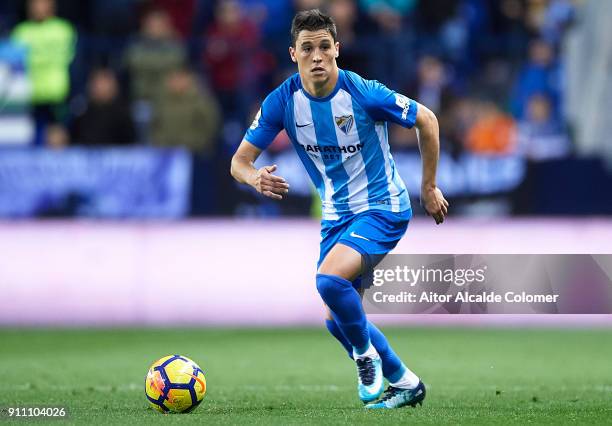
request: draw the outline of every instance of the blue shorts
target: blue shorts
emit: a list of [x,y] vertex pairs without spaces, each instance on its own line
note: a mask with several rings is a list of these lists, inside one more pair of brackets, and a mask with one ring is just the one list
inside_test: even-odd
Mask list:
[[350,247],[361,253],[368,267],[374,266],[375,258],[380,259],[394,248],[405,233],[413,212],[409,209],[398,213],[382,210],[368,210],[359,214],[334,220],[322,220],[320,255],[317,265],[317,269],[328,253],[336,243],[341,243]]

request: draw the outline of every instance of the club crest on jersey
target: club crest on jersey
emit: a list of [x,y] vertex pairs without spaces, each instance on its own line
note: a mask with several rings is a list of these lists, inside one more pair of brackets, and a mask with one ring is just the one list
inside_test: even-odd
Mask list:
[[347,135],[351,129],[353,125],[354,121],[353,115],[344,115],[346,116],[334,117],[337,125],[342,132]]

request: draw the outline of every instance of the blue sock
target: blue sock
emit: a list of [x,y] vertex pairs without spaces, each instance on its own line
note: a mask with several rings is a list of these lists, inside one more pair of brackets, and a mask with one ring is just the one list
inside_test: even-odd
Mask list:
[[353,349],[351,344],[342,333],[339,327],[334,320],[326,319],[326,325],[328,330],[341,344],[345,349],[352,360],[353,354]]
[[323,274],[317,274],[316,278],[317,288],[323,300],[330,309],[335,321],[348,341],[357,353],[364,353],[370,345],[370,338],[365,313],[362,306],[361,299],[357,291],[353,287],[351,282],[339,276]]
[[395,382],[403,375],[405,368],[401,360],[393,350],[382,332],[372,323],[368,321],[368,328],[371,341],[374,346],[381,357],[383,374],[390,382]]
[[[368,321],[368,328],[371,341],[381,358],[382,362],[383,375],[392,382],[397,381],[403,375],[405,368],[401,360],[392,349],[383,333],[372,323]],[[350,343],[343,334],[339,327],[334,320],[326,319],[326,326],[330,333],[340,342],[347,352],[351,360],[353,356],[353,349]]]

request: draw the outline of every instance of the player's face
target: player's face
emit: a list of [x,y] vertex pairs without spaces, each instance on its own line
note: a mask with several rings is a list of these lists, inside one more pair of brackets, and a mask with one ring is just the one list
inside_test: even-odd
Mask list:
[[339,53],[339,43],[334,41],[330,33],[325,30],[312,31],[302,30],[299,34],[297,39],[295,48],[290,47],[290,53],[292,60],[298,64],[298,69],[302,79],[317,85],[324,85],[336,71],[337,68],[336,59]]

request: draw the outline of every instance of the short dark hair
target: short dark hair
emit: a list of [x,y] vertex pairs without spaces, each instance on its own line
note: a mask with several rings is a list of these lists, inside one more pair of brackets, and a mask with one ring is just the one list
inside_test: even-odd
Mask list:
[[323,13],[318,9],[299,11],[293,18],[291,28],[291,44],[295,47],[299,33],[303,30],[311,31],[326,30],[329,32],[335,42],[336,42],[337,34],[336,25],[334,21],[330,16]]

